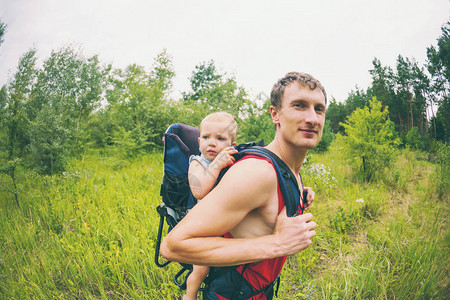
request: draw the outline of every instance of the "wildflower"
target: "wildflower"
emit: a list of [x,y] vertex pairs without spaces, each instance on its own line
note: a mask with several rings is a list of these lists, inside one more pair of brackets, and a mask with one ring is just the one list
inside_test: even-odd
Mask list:
[[358,202],[363,203],[364,201],[364,199],[362,198],[358,199],[355,201]]

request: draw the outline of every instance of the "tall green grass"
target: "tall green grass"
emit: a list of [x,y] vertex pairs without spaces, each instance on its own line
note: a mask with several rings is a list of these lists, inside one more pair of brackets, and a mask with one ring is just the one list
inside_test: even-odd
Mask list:
[[[282,294],[284,299],[446,299],[450,293],[449,284],[448,201],[439,200],[439,195],[433,183],[439,177],[439,170],[425,159],[423,154],[405,150],[384,177],[375,182],[361,184],[351,176],[350,172],[332,152],[324,155],[315,154],[305,166],[304,175],[305,184],[313,186],[318,192],[312,211],[318,224],[316,239],[310,249],[298,254],[296,261],[289,260],[283,274],[289,284],[283,288]],[[317,169],[316,164],[322,164],[326,172],[313,172]],[[327,177],[336,181],[331,184]]]
[[[64,174],[51,178],[26,173],[19,208],[11,195],[0,193],[0,299],[179,299],[182,293],[172,282],[172,277],[178,270],[178,265],[172,264],[163,269],[156,267],[153,258],[159,219],[156,209],[160,202],[159,189],[162,176],[162,154],[156,153],[131,160],[92,154],[71,162]],[[311,211],[318,226],[312,247],[289,258],[283,271],[279,299],[446,299],[449,292],[448,196],[440,194],[436,180],[443,172],[433,164],[427,161],[425,155],[405,150],[385,176],[372,183],[362,183],[353,177],[350,169],[332,152],[311,155],[302,172],[305,185],[314,187],[316,198]]]
[[153,262],[158,217],[155,210],[160,201],[159,194],[159,187],[162,174],[162,159],[160,154],[154,154],[131,162],[107,157],[89,156],[73,162],[62,176],[56,178],[42,177],[34,177],[28,182],[29,190],[23,198],[20,210],[8,197],[3,196],[1,201],[0,258],[4,261],[0,266],[0,294],[7,299],[39,298],[43,299],[54,298],[72,299],[85,298],[121,298],[175,299],[180,293],[170,282],[172,267],[168,267],[168,271],[156,267]]

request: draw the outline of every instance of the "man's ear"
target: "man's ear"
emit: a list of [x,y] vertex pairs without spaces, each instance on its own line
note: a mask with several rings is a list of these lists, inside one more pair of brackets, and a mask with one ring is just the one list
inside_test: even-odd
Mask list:
[[236,146],[237,144],[238,143],[234,142],[233,141],[232,146]]
[[270,112],[272,120],[272,122],[276,125],[280,124],[279,123],[279,113],[276,107],[272,106],[270,108]]

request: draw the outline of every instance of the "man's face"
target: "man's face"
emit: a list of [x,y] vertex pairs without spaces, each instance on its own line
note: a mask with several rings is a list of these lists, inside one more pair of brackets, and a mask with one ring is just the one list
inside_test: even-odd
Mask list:
[[226,122],[222,122],[210,121],[211,122],[206,122],[201,126],[200,130],[199,145],[200,151],[207,160],[213,161],[216,156],[225,148],[232,145],[229,128],[230,125]]
[[322,135],[325,119],[326,106],[325,101],[325,97],[320,89],[312,90],[308,87],[295,82],[286,85],[281,103],[281,109],[271,108],[272,120],[277,126],[277,130],[283,137],[285,142],[296,147],[310,149],[316,146],[320,140]]

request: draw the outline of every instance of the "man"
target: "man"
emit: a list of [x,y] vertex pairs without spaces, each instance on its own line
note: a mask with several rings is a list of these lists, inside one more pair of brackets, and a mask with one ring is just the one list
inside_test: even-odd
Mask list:
[[[165,238],[161,247],[161,254],[169,260],[199,265],[218,266],[241,266],[237,268],[239,275],[245,278],[253,289],[252,299],[266,299],[271,298],[268,288],[281,272],[286,256],[295,254],[309,246],[314,235],[316,224],[312,220],[312,214],[308,213],[295,217],[287,218],[283,200],[279,194],[277,177],[273,167],[267,160],[255,158],[242,159],[233,165],[218,184]],[[276,129],[275,139],[266,147],[283,160],[301,182],[298,174],[309,149],[317,145],[321,138],[325,120],[326,102],[326,94],[322,85],[310,75],[304,73],[292,72],[287,74],[276,83],[272,88],[270,114]],[[231,297],[223,294],[213,286],[213,291],[204,292],[204,297],[211,299],[226,299]],[[311,205],[313,196],[308,198],[307,208]],[[238,287],[230,287],[231,292]]]

